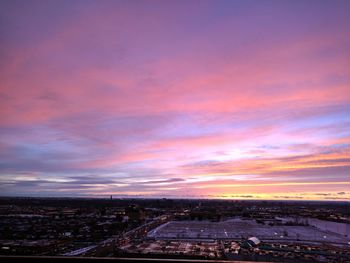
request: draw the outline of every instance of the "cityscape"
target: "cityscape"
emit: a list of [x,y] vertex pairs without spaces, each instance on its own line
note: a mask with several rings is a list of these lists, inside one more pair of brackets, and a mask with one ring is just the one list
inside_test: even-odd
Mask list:
[[263,201],[164,199],[116,199],[112,197],[103,199],[51,198],[0,198],[0,255],[80,257],[135,258],[160,258],[198,260],[223,260],[281,262],[350,262],[350,204],[345,202]]
[[350,263],[350,0],[0,0],[0,262],[67,263],[155,262],[164,263],[232,263],[268,262],[307,263]]

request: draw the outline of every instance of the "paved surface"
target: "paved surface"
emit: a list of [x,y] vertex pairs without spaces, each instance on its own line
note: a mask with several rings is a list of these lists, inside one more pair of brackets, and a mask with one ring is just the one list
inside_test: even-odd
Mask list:
[[274,239],[279,240],[283,239],[290,240],[308,240],[322,242],[327,242],[342,243],[346,244],[350,242],[350,238],[347,238],[339,234],[321,230],[311,226],[272,226],[259,224],[254,220],[238,220],[230,220],[222,222],[196,221],[173,221],[163,225],[149,232],[148,237],[159,239],[236,239],[247,238],[255,236],[262,240],[269,240]]

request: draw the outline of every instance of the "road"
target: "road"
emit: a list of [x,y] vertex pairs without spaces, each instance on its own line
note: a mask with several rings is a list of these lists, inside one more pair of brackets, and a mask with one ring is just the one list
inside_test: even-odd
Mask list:
[[82,248],[63,254],[63,256],[99,256],[106,255],[110,254],[114,252],[115,247],[128,241],[138,237],[145,236],[147,232],[156,227],[169,221],[173,217],[170,215],[162,215],[155,218],[150,222],[144,224],[125,233],[121,235],[115,236],[100,242],[98,244]]

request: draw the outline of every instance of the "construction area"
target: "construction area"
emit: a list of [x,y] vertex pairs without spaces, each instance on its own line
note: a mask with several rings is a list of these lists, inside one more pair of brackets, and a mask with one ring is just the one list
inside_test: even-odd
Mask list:
[[146,255],[162,255],[187,257],[195,257],[215,259],[219,259],[223,257],[223,253],[220,244],[217,242],[199,242],[201,243],[194,242],[172,241],[158,240],[154,241],[148,240],[138,244],[127,244],[119,248],[125,252],[125,253],[134,254],[136,253]]

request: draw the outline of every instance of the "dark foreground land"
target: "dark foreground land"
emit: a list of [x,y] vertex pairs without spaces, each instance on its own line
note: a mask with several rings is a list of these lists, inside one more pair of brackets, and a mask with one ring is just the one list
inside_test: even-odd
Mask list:
[[[154,259],[146,258],[112,258],[90,257],[49,257],[41,256],[43,257],[27,256],[0,256],[0,261],[11,262],[27,262],[31,263],[34,262],[42,263],[40,262],[67,263],[110,263],[114,262],[127,263],[157,262],[156,263],[160,262],[175,263],[240,263],[240,261],[214,260],[190,260],[182,259],[184,260],[178,259],[160,259],[152,258]],[[244,261],[244,263],[249,263],[249,261]]]
[[103,199],[71,198],[20,198],[0,197],[0,254],[7,261],[17,260],[13,256],[25,256],[22,260],[39,262],[50,256],[50,261],[102,261],[135,262],[150,261],[189,262],[198,262],[228,260],[283,262],[350,262],[350,202],[266,201],[149,199],[119,199],[107,198]]

